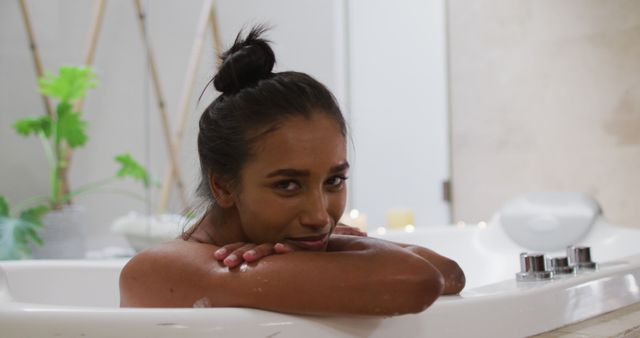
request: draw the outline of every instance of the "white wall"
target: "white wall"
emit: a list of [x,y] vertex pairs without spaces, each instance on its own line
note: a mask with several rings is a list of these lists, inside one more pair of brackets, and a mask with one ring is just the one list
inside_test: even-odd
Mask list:
[[[415,0],[398,3],[390,1],[238,0],[217,0],[220,31],[224,46],[229,46],[242,26],[265,22],[275,26],[268,36],[274,43],[278,70],[295,70],[309,73],[325,84],[334,92],[351,122],[354,143],[351,204],[369,214],[371,226],[384,223],[384,212],[392,206],[409,206],[416,212],[418,224],[447,223],[447,205],[441,201],[441,181],[448,177],[447,160],[444,9],[442,0],[423,2]],[[162,179],[167,159],[155,97],[151,87],[133,5],[129,0],[108,0],[94,64],[101,84],[88,94],[84,110],[89,123],[89,143],[75,153],[70,173],[70,182],[74,187],[112,175],[117,168],[112,156],[127,151],[149,166],[153,175]],[[17,1],[0,1],[0,194],[6,195],[11,203],[39,194],[47,194],[48,173],[44,156],[37,139],[19,137],[10,127],[17,118],[42,114],[44,110],[39,96],[27,40]],[[148,33],[155,53],[170,120],[175,122],[186,69],[202,2],[198,0],[142,0],[147,7]],[[30,1],[28,5],[45,69],[55,71],[60,65],[82,63],[94,2],[82,0]],[[146,211],[146,204],[119,195],[93,194],[76,200],[88,210],[89,250],[125,242],[108,232],[111,221],[131,210]],[[190,193],[195,189],[199,176],[196,142],[198,116],[215,95],[210,88],[198,105],[197,96],[214,72],[214,53],[207,35],[184,141],[179,157],[184,179]],[[169,206],[171,211],[180,212],[182,208],[175,193]],[[144,190],[129,181],[118,186],[144,194]],[[152,209],[157,205],[160,190],[151,190]]]
[[[149,85],[144,55],[132,0],[108,1],[95,61],[100,86],[88,94],[84,110],[89,121],[89,143],[75,154],[70,174],[72,187],[113,175],[117,167],[112,158],[116,154],[127,151],[143,162],[146,157],[145,142],[148,133],[149,150],[147,163],[156,177],[162,179],[167,158],[154,94]],[[275,26],[267,36],[274,41],[274,48],[278,59],[277,70],[296,70],[309,73],[327,85],[340,100],[344,100],[343,30],[341,12],[343,5],[342,1],[280,0],[267,2],[255,0],[221,0],[217,2],[221,37],[225,46],[229,46],[242,25],[265,22]],[[18,118],[45,113],[37,89],[26,35],[17,1],[0,1],[0,180],[0,194],[6,195],[11,203],[39,194],[47,194],[48,176],[45,158],[36,138],[20,138],[10,127]],[[178,1],[155,0],[142,2],[148,7],[148,31],[155,53],[170,120],[176,121],[178,104],[202,2],[198,0]],[[94,2],[81,0],[56,0],[52,1],[27,1],[45,69],[55,71],[60,65],[82,63]],[[110,234],[108,228],[112,220],[131,210],[145,211],[145,204],[119,195],[95,194],[76,200],[88,209],[89,248],[94,249],[110,244],[123,244],[123,240]],[[215,58],[208,35],[196,83],[192,109],[179,159],[190,193],[194,190],[199,177],[196,147],[197,121],[201,112],[213,96],[210,89],[197,106],[197,96],[214,72]],[[144,193],[137,185],[127,182],[120,187]],[[151,194],[153,206],[157,205],[160,190],[153,190]],[[175,195],[170,210],[180,212],[181,208]]]
[[385,214],[391,207],[408,207],[414,211],[417,225],[445,224],[449,222],[448,204],[442,199],[442,183],[449,178],[448,160],[449,156],[448,137],[446,38],[444,0],[412,0],[398,1],[376,0],[349,1],[350,107],[355,151],[352,155],[354,164],[352,206],[367,214],[369,226],[374,228],[385,224]]

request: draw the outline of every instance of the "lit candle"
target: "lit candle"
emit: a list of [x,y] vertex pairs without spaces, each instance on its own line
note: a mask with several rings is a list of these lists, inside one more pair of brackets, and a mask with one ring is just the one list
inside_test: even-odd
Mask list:
[[386,214],[386,224],[388,228],[393,229],[405,229],[406,226],[415,224],[415,219],[414,214],[412,210],[408,208],[394,208],[389,210]]
[[367,226],[367,216],[363,213],[356,209],[352,209],[348,214],[344,214],[340,221],[342,223],[350,226],[355,227],[362,231],[366,232]]

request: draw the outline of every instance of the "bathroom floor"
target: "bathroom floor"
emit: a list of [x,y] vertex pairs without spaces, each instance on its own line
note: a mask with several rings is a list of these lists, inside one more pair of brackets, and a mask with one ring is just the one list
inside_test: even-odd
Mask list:
[[534,336],[532,338],[624,338],[640,338],[640,303],[636,303],[631,305],[609,313],[577,323],[566,326],[558,329]]

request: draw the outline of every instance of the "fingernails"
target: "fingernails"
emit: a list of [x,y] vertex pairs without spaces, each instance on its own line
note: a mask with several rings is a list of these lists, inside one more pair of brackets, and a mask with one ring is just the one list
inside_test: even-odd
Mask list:
[[224,255],[227,251],[225,248],[221,248],[217,250],[214,254],[218,256],[220,256]]
[[256,251],[254,250],[250,250],[246,252],[245,252],[243,256],[250,257],[254,257],[256,255]]
[[290,251],[290,248],[289,248],[285,245],[281,243],[276,243],[274,246],[274,250],[278,253],[280,254],[285,253]]
[[235,254],[232,254],[227,257],[226,257],[224,261],[227,262],[233,263],[237,261],[238,258],[237,257]]

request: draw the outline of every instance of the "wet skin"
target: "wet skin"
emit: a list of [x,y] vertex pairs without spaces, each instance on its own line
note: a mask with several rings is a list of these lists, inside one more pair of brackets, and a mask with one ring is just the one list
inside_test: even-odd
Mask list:
[[[230,184],[210,174],[210,187],[217,205],[208,211],[188,241],[178,239],[140,253],[129,262],[120,276],[121,306],[162,307],[189,307],[205,298],[210,306],[238,306],[301,314],[364,314],[385,315],[420,312],[428,307],[442,293],[457,293],[464,287],[464,275],[456,263],[425,248],[386,242],[378,239],[353,236],[331,235],[344,209],[346,197],[345,178],[347,174],[346,141],[334,120],[322,113],[315,113],[309,118],[291,118],[282,122],[277,129],[261,136],[254,148],[254,154],[241,170],[239,184]],[[214,252],[235,243],[240,246],[233,249],[236,260],[241,261],[244,254],[260,246],[272,248],[272,252],[258,252],[259,260],[239,265],[220,260]],[[272,255],[276,242],[289,249],[282,255]]]

